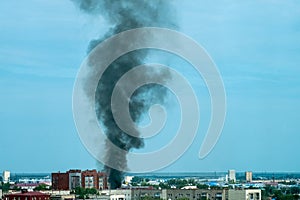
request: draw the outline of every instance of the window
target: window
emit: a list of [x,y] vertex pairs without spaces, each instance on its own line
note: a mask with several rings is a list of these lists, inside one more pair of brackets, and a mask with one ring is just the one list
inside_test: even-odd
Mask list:
[[252,194],[254,193],[250,193],[250,200],[253,200],[254,195]]

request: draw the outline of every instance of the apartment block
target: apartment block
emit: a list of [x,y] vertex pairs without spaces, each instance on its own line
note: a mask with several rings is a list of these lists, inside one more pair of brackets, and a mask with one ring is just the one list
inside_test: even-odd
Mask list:
[[102,190],[103,189],[107,189],[107,177],[105,173],[103,172],[98,172],[95,170],[88,170],[84,171],[78,170],[70,170],[64,173],[59,172],[55,173],[52,173],[52,186],[53,190],[73,190],[78,187],[89,188],[93,188]]
[[243,190],[228,190],[228,200],[261,200],[261,190],[259,189],[247,189]]

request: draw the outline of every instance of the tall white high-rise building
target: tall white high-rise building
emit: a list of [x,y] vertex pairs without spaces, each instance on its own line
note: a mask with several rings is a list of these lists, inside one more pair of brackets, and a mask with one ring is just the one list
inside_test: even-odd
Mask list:
[[252,182],[252,172],[251,171],[247,171],[246,173],[245,171],[245,178],[247,182]]
[[5,183],[11,182],[10,181],[10,171],[3,171],[3,176],[2,176],[4,184]]
[[235,170],[228,170],[228,181],[230,182],[234,182],[235,184],[236,180],[236,174]]

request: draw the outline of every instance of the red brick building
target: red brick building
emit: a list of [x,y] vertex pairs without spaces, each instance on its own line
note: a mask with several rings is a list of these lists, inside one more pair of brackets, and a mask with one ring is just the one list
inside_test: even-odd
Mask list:
[[55,190],[69,190],[69,175],[67,171],[67,173],[63,173],[57,172],[59,173],[52,173],[52,189]]
[[103,172],[98,172],[95,170],[88,170],[84,171],[78,170],[70,170],[65,173],[57,172],[59,173],[52,173],[52,189],[55,190],[72,190],[76,188],[76,187],[91,188],[100,189],[100,190],[108,188],[107,183],[107,177],[105,173]]
[[4,196],[4,200],[50,200],[50,196],[49,194],[45,194],[40,192],[31,192],[23,191],[20,193],[8,194]]

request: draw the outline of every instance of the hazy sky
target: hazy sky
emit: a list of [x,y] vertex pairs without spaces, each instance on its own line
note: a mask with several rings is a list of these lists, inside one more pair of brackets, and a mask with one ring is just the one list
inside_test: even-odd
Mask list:
[[[203,108],[203,115],[198,136],[185,155],[164,171],[224,171],[232,168],[241,171],[247,170],[260,171],[300,171],[300,160],[298,155],[300,139],[300,1],[293,0],[240,1],[236,0],[220,1],[197,0],[181,1],[174,1],[177,10],[179,30],[194,39],[206,49],[217,65],[224,81],[227,98],[227,116],[223,132],[214,150],[203,160],[198,160],[198,152],[209,120],[209,109]],[[104,33],[108,28],[102,18],[94,18],[81,13],[69,0],[58,0],[44,1],[30,0],[22,1],[0,1],[0,131],[1,135],[0,170],[10,170],[14,172],[48,172],[75,168],[88,169],[96,167],[96,162],[85,149],[77,134],[72,115],[72,91],[77,71],[85,56],[89,41]],[[183,70],[194,85],[198,84],[191,70]],[[209,95],[203,94],[203,105],[209,105]]]

